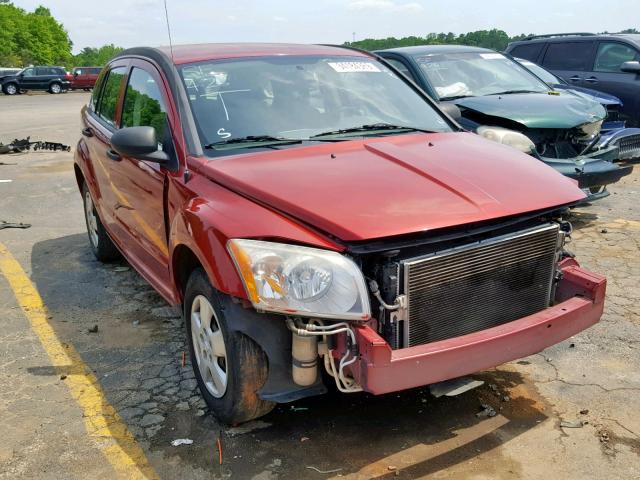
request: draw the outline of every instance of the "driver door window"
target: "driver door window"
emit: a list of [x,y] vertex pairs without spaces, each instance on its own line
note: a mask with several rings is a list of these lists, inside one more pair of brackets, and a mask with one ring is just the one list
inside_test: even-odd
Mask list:
[[121,124],[122,127],[144,126],[150,126],[155,128],[157,136],[160,142],[164,139],[167,122],[166,109],[164,105],[160,91],[156,82],[152,76],[144,70],[134,67],[131,72],[125,95]]
[[638,57],[638,52],[632,48],[623,44],[616,42],[604,42],[599,45],[594,66],[594,71],[601,72],[622,73],[620,69],[621,65],[626,62],[636,60]]

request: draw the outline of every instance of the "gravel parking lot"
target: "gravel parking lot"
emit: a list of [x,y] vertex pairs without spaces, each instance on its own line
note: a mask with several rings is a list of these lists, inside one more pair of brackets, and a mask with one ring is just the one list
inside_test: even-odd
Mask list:
[[[28,230],[0,229],[0,256],[4,247],[28,275],[47,308],[41,322],[36,324],[5,276],[0,275],[0,412],[3,433],[0,442],[0,478],[25,479],[130,477],[131,470],[152,478],[232,478],[247,479],[352,478],[469,478],[473,479],[560,478],[640,478],[640,208],[640,174],[638,170],[610,188],[612,195],[592,206],[573,211],[573,249],[583,266],[608,277],[608,294],[604,317],[598,325],[541,353],[476,375],[485,385],[458,397],[433,399],[424,388],[382,396],[332,394],[283,405],[264,418],[233,428],[223,429],[207,411],[198,391],[185,350],[183,320],[125,263],[100,265],[89,250],[71,153],[38,152],[0,157],[0,184],[0,220],[33,224]],[[63,142],[74,146],[80,132],[79,108],[90,98],[85,92],[59,95],[0,96],[0,142],[18,137]],[[79,355],[71,365],[54,363],[51,358],[52,343]],[[104,451],[118,446],[131,454],[118,465],[108,461]],[[82,378],[94,379],[100,395],[88,400],[82,396]],[[194,440],[191,445],[172,446],[171,441],[183,438]],[[497,416],[482,416],[483,404],[494,408]],[[105,413],[116,422],[95,427]],[[124,427],[134,436],[131,440],[121,431]]]

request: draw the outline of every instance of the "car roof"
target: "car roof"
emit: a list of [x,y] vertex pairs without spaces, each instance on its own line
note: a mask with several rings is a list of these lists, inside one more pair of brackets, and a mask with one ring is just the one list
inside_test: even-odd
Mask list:
[[479,53],[494,52],[494,50],[479,47],[460,45],[419,45],[421,46],[400,47],[376,51],[376,53],[387,52],[392,52],[404,54],[415,55],[435,53],[440,53],[444,54],[449,53],[462,53],[477,52]]
[[553,43],[571,41],[615,40],[625,40],[640,46],[640,34],[595,34],[577,33],[575,34],[553,34],[530,37],[517,41],[512,42],[508,45],[515,45],[529,43],[539,43],[546,42]]
[[[279,43],[209,43],[205,44],[175,45],[173,47],[165,46],[150,49],[160,52],[170,59],[177,65],[202,61],[235,58],[290,55],[321,55],[368,56],[367,53],[352,49],[326,45],[314,45]],[[148,48],[143,47],[130,49],[121,52],[118,56],[125,56],[130,53],[138,55]]]

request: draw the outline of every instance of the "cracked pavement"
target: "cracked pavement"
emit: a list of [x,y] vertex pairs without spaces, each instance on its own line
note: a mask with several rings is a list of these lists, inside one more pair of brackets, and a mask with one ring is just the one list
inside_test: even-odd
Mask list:
[[[454,398],[432,398],[424,388],[382,396],[330,394],[280,406],[262,419],[234,428],[222,429],[207,410],[197,390],[185,348],[184,328],[179,312],[172,309],[124,262],[104,266],[95,261],[88,247],[70,153],[40,152],[10,157],[17,165],[0,165],[0,178],[14,180],[0,186],[0,220],[32,223],[30,230],[0,230],[0,239],[27,271],[49,310],[51,324],[60,340],[74,347],[98,379],[108,401],[127,424],[161,478],[297,479],[302,478],[500,478],[640,478],[640,251],[640,169],[610,188],[613,195],[591,206],[574,210],[572,221],[575,229],[570,247],[584,267],[608,276],[608,290],[604,317],[596,326],[536,355],[475,375],[486,382],[482,387]],[[4,428],[0,448],[0,479],[113,478],[114,474],[104,457],[85,437],[83,412],[65,389],[65,371],[53,368],[6,284],[0,276],[0,307],[4,327],[0,333],[0,416]],[[0,96],[0,108],[12,115],[0,117],[0,141],[25,135],[74,145],[79,135],[79,109],[89,96],[83,92],[63,95]],[[496,417],[477,416],[483,404],[493,407]],[[172,439],[192,438],[192,445],[171,446]],[[218,437],[223,447],[223,463],[219,465]]]

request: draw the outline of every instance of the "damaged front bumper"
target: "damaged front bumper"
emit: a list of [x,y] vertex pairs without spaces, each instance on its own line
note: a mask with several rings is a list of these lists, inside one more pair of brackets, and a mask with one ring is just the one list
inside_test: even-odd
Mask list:
[[562,276],[556,292],[556,304],[540,312],[503,325],[462,336],[393,351],[388,343],[373,329],[366,325],[354,327],[360,359],[350,367],[350,373],[363,390],[375,394],[382,394],[427,385],[470,374],[536,353],[569,337],[597,323],[603,311],[606,283],[605,277],[584,270],[572,259],[565,259],[561,264]]
[[592,201],[609,195],[604,186],[617,182],[623,177],[630,174],[633,169],[633,165],[620,164],[616,162],[619,157],[619,146],[611,145],[606,147],[595,149],[591,152],[574,158],[566,159],[560,159],[545,157],[537,157],[542,161],[567,177],[577,180],[580,188],[589,191],[585,201]]

